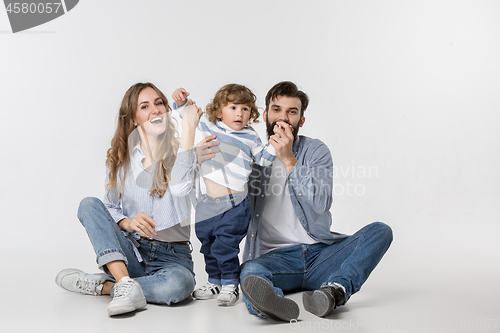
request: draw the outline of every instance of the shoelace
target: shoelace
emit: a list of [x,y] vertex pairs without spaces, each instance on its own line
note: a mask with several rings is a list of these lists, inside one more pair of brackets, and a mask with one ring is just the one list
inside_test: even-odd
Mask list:
[[238,288],[233,285],[223,285],[220,293],[223,294],[231,294],[237,297],[239,296],[239,293]]
[[99,284],[100,286],[100,281],[94,280],[90,280],[83,278],[79,278],[76,282],[76,288],[81,291],[79,292],[91,294],[95,296],[98,295],[98,291],[97,293],[96,288]]
[[115,284],[114,294],[114,298],[117,298],[127,296],[134,285],[133,280],[129,280],[124,282],[119,282]]

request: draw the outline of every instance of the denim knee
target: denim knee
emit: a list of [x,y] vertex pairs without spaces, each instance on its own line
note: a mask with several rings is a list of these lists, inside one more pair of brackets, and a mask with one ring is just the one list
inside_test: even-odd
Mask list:
[[264,277],[264,276],[269,277],[266,275],[269,275],[269,271],[263,266],[257,262],[256,262],[252,260],[244,262],[241,266],[240,277],[240,279],[247,275],[256,275]]
[[79,216],[82,212],[88,211],[88,209],[95,209],[97,206],[102,205],[102,201],[100,199],[93,197],[87,197],[83,199],[82,199],[79,206],[78,212]]
[[393,239],[393,235],[392,228],[386,224],[382,222],[373,222],[373,223],[369,225],[373,230],[373,231],[377,236],[377,238],[384,241],[389,245],[391,244]]
[[154,286],[151,291],[151,295],[146,295],[147,301],[153,303],[169,305],[173,303],[178,303],[185,299],[194,291],[195,281],[193,274],[187,269],[183,267],[176,268],[171,268],[159,272],[150,277],[156,280]]
[[98,209],[101,206],[105,208],[101,200],[97,198],[93,197],[87,197],[83,199],[82,199],[79,206],[77,214],[79,220],[82,222],[82,218],[87,214]]

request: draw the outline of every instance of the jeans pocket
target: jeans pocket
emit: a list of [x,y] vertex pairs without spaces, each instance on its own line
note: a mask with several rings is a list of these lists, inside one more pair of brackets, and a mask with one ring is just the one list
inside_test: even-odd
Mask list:
[[191,254],[191,250],[189,246],[187,245],[181,245],[179,246],[172,246],[171,251],[174,257],[185,261],[189,263],[193,263]]

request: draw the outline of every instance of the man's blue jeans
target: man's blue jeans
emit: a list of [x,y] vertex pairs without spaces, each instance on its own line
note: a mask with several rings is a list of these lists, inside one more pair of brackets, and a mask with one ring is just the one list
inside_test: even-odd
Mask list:
[[[351,236],[331,245],[320,243],[310,245],[302,244],[287,247],[275,250],[260,256],[243,264],[241,270],[241,278],[247,275],[258,275],[268,280],[277,294],[283,296],[283,291],[314,290],[337,282],[346,288],[346,302],[351,295],[359,291],[362,285],[379,262],[391,244],[393,237],[391,228],[382,222],[375,222],[366,226]],[[250,313],[256,314],[252,306],[244,296],[245,303]]]
[[[148,303],[169,304],[179,302],[188,297],[194,289],[195,283],[191,253],[191,249],[189,245],[146,240],[142,239],[138,241],[140,245],[138,249],[143,261],[139,262],[134,252],[134,248],[130,241],[125,237],[122,231],[110,215],[103,203],[98,198],[86,198],[81,201],[78,211],[78,217],[85,229],[90,239],[96,254],[98,266],[110,275],[105,265],[112,261],[120,260],[125,262],[130,276],[140,284]],[[110,293],[113,295],[114,290]]]

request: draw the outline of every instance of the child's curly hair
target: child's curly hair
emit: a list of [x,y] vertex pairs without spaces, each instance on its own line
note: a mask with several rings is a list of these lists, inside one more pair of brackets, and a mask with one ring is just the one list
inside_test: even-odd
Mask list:
[[216,119],[220,120],[222,115],[221,113],[223,107],[230,103],[239,104],[243,104],[249,106],[251,110],[248,124],[255,123],[259,123],[258,119],[260,115],[256,105],[256,97],[250,89],[242,85],[236,84],[228,84],[219,89],[216,93],[213,99],[206,107],[206,114],[208,117],[209,121],[214,123]]

